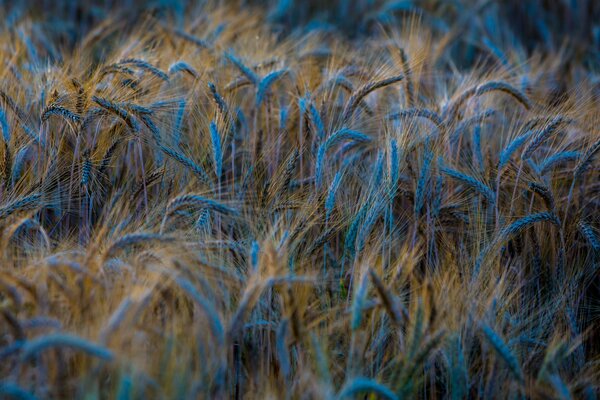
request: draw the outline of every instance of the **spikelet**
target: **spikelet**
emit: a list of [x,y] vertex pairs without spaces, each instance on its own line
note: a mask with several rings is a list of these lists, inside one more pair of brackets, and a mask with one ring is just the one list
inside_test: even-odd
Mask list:
[[344,140],[350,140],[356,143],[365,143],[371,141],[370,137],[359,132],[344,128],[335,132],[323,143],[319,146],[315,163],[315,180],[318,188],[321,186],[323,175],[322,173],[327,152],[336,144]]
[[457,99],[449,104],[443,114],[444,119],[456,117],[455,115],[465,102],[474,96],[479,96],[494,91],[500,91],[510,95],[527,109],[531,108],[531,103],[527,96],[515,87],[503,81],[491,81],[477,86],[471,87],[460,94]]
[[445,174],[465,184],[476,191],[482,195],[491,203],[495,203],[495,194],[491,188],[485,184],[474,178],[470,176],[455,170],[449,168],[444,166],[440,166],[440,171]]
[[225,85],[224,90],[228,92],[233,92],[240,88],[254,84],[251,80],[244,76],[241,76],[232,81]]
[[337,192],[341,184],[342,179],[343,175],[342,171],[338,171],[335,176],[331,184],[326,198],[325,203],[326,220],[328,220],[335,206],[335,201]]
[[105,152],[98,168],[98,175],[104,175],[111,161],[113,156],[117,150],[119,145],[123,141],[119,138],[115,138]]
[[[443,175],[438,175],[436,180],[435,191],[435,197],[432,206],[433,215],[436,217],[439,217],[442,206],[443,199],[444,193],[443,194],[444,183],[444,179]],[[442,164],[439,161],[438,164]]]
[[51,115],[55,115],[59,116],[63,118],[68,122],[77,123],[81,122],[81,117],[73,112],[63,107],[59,106],[51,106],[46,108],[42,114],[42,122],[45,122]]
[[594,232],[592,227],[583,221],[579,221],[577,225],[579,231],[583,236],[594,251],[600,251],[600,240]]
[[427,142],[424,151],[422,165],[421,164],[420,172],[415,191],[415,195],[414,210],[415,215],[420,215],[423,207],[427,183],[429,179],[432,160],[433,160],[433,153],[429,142]]
[[238,211],[235,209],[211,199],[195,194],[186,194],[173,198],[167,206],[166,214],[171,213],[180,207],[198,205],[219,213],[226,215],[237,215]]
[[140,129],[138,122],[124,109],[116,104],[106,99],[96,96],[92,96],[92,100],[99,105],[99,106],[116,115],[120,118],[129,126],[133,133],[137,133]]
[[72,78],[71,82],[76,91],[76,104],[75,108],[76,112],[79,116],[83,115],[86,109],[87,105],[87,98],[85,88],[76,78]]
[[176,29],[171,29],[171,30],[175,35],[176,36],[188,42],[193,44],[198,47],[204,49],[210,49],[211,45],[205,40],[199,38],[180,29],[174,28]]
[[0,98],[6,105],[16,116],[18,118],[19,122],[24,123],[26,119],[26,115],[22,110],[8,94],[2,90],[0,90]]
[[419,349],[414,355],[411,359],[411,366],[404,373],[404,380],[411,381],[419,369],[423,368],[424,365],[427,359],[431,354],[440,344],[442,342],[445,335],[445,330],[440,330],[430,337]]
[[0,384],[0,397],[9,399],[28,400],[36,400],[37,398],[36,396],[25,389],[21,387],[17,384],[13,382],[6,381],[2,381]]
[[500,91],[506,93],[510,95],[527,109],[531,109],[531,102],[527,96],[522,92],[513,86],[505,82],[499,81],[491,81],[493,82],[488,82],[477,87],[475,94],[476,96],[480,96],[486,93],[494,91]]
[[174,135],[174,142],[176,146],[179,146],[181,142],[182,133],[182,128],[184,116],[186,109],[186,103],[183,99],[179,101],[174,127],[173,128],[174,132],[173,137]]
[[119,103],[115,103],[115,105],[122,108],[133,112],[140,115],[140,117],[143,116],[151,116],[154,114],[154,110],[150,108],[142,106],[141,105],[130,102],[121,102]]
[[370,379],[362,377],[354,377],[353,379],[345,383],[338,394],[336,398],[340,400],[350,398],[356,398],[359,393],[372,393],[383,399],[390,400],[397,400],[397,397],[391,389]]
[[550,121],[546,127],[535,134],[527,145],[524,149],[521,158],[524,160],[530,158],[535,150],[540,147],[542,143],[555,133],[559,126],[569,121],[567,118],[561,116],[557,116]]
[[92,163],[90,159],[89,155],[85,155],[84,160],[82,165],[82,169],[81,186],[87,190],[88,186],[90,182],[91,171],[92,169]]
[[256,93],[256,104],[258,108],[261,105],[265,96],[266,96],[270,89],[277,81],[290,74],[290,70],[286,69],[280,70],[271,72],[261,79],[258,85]]
[[552,371],[557,369],[559,366],[569,354],[569,350],[567,344],[562,341],[555,345],[549,346],[548,347],[544,355],[544,359],[538,373],[537,379],[541,381],[548,378]]
[[263,291],[272,281],[268,281],[257,284],[252,284],[247,286],[244,290],[243,295],[238,304],[235,312],[231,318],[227,332],[227,336],[230,341],[236,338],[243,326],[243,322],[247,314],[254,306],[259,297]]
[[283,377],[288,378],[291,372],[291,364],[288,350],[286,342],[286,338],[288,333],[289,321],[288,319],[284,319],[279,325],[276,335],[276,346],[278,357],[279,364],[282,371]]
[[99,335],[100,339],[100,343],[106,344],[111,334],[115,332],[122,323],[126,316],[128,312],[131,308],[134,302],[130,297],[126,297],[112,314],[104,325]]
[[145,113],[145,112],[138,115],[139,118],[144,124],[148,129],[152,137],[156,143],[160,147],[162,144],[162,136],[159,129],[155,124],[150,113]]
[[468,387],[468,373],[460,336],[459,334],[454,334],[449,340],[449,353],[450,364],[449,368],[451,396],[451,400],[458,400],[463,399]]
[[2,90],[0,90],[0,98],[13,113],[16,117],[26,135],[37,144],[44,145],[37,136],[27,123],[27,116],[8,94]]
[[360,132],[350,129],[344,128],[335,132],[328,138],[324,144],[324,151],[326,152],[339,142],[346,140],[355,142],[360,143],[365,143],[371,141],[371,137]]
[[331,239],[331,238],[336,232],[336,228],[330,227],[322,232],[318,237],[313,240],[310,246],[303,254],[312,255],[318,250],[327,242]]
[[221,141],[217,126],[215,122],[211,120],[209,131],[210,129],[211,142],[212,146],[213,162],[215,170],[215,174],[218,180],[220,180],[222,174],[223,162],[223,158]]
[[369,272],[372,281],[386,311],[392,320],[397,324],[401,322],[404,318],[408,318],[406,310],[402,309],[392,294],[389,290],[384,284],[374,270],[370,269]]
[[192,171],[204,182],[209,182],[210,180],[207,174],[203,168],[198,165],[192,160],[180,153],[171,149],[166,146],[159,144],[159,149],[171,158]]
[[484,168],[484,164],[482,151],[481,138],[481,125],[476,125],[473,132],[471,145],[473,154],[473,157],[476,161],[476,165],[480,170]]
[[289,190],[292,177],[296,168],[299,157],[299,153],[298,149],[294,149],[286,164],[284,172],[283,181],[281,185],[280,193],[284,193]]
[[102,80],[106,75],[115,74],[122,74],[126,75],[131,76],[135,74],[134,70],[123,65],[115,64],[114,64],[103,67],[100,72],[100,80]]
[[492,117],[496,114],[496,110],[492,109],[488,109],[475,115],[460,122],[450,136],[450,140],[455,140],[459,138],[464,132],[466,130],[470,127],[477,124],[481,124],[485,120]]
[[326,132],[321,116],[319,112],[312,102],[311,102],[308,108],[311,120],[316,129],[317,134],[317,138],[320,142],[325,136]]
[[34,357],[44,350],[52,348],[71,348],[85,353],[91,356],[108,361],[112,360],[114,357],[113,353],[109,350],[101,346],[80,338],[80,337],[67,334],[57,333],[42,336],[26,343],[22,350],[21,357],[22,360],[28,360]]
[[549,211],[553,211],[555,206],[554,196],[549,188],[542,184],[534,182],[529,182],[529,189],[540,196],[544,201]]
[[104,259],[112,257],[118,251],[135,245],[146,244],[154,242],[166,242],[173,241],[173,238],[158,234],[149,233],[141,232],[124,235],[112,243],[108,246],[103,255]]
[[4,141],[4,149],[1,168],[1,172],[5,182],[8,186],[11,182],[12,168],[12,159],[11,150],[7,141]]
[[390,141],[389,158],[389,170],[388,174],[390,182],[390,198],[392,198],[392,193],[395,192],[398,183],[400,172],[399,170],[400,166],[400,157],[398,145],[397,141],[394,139]]
[[411,108],[411,109],[402,110],[402,111],[390,114],[386,117],[391,120],[398,119],[414,118],[415,117],[420,118],[424,118],[429,120],[439,129],[444,129],[444,123],[442,119],[438,114],[431,110],[422,108],[424,109]]
[[595,156],[600,149],[600,139],[594,143],[592,145],[581,158],[575,168],[573,173],[574,175],[574,179],[577,179],[582,176],[592,163]]
[[2,130],[2,137],[5,144],[9,142],[10,142],[11,134],[10,128],[7,121],[5,112],[0,107],[0,127]]
[[343,89],[350,94],[354,91],[354,86],[352,82],[345,76],[341,73],[337,73],[337,74],[330,78],[320,86],[320,87],[317,91],[317,93],[325,92],[327,90],[331,90],[332,88],[339,87]]
[[213,335],[216,340],[218,345],[222,346],[225,342],[225,333],[221,319],[221,318],[211,302],[198,291],[190,281],[182,277],[178,277],[174,280],[180,288],[189,296],[193,299],[196,304],[205,312]]
[[222,115],[228,115],[229,111],[229,109],[225,101],[218,92],[214,83],[210,82],[209,81],[208,85],[215,103],[217,106]]
[[545,221],[553,224],[560,227],[560,222],[554,213],[550,212],[539,212],[541,213],[532,214],[528,215],[517,220],[512,223],[504,228],[500,233],[500,237],[504,239],[521,232],[524,229],[536,223]]
[[581,153],[574,151],[564,151],[559,153],[554,154],[546,159],[539,165],[539,169],[540,175],[544,175],[556,166],[560,164],[565,162],[579,159]]
[[258,267],[260,252],[260,247],[257,241],[253,241],[252,244],[250,254],[251,266],[253,271],[257,271]]
[[314,354],[315,361],[320,380],[326,383],[331,387],[331,376],[329,366],[329,362],[325,353],[315,334],[312,331],[310,334],[310,343],[313,350]]
[[138,68],[149,72],[159,78],[167,82],[169,79],[168,75],[164,72],[146,61],[139,59],[132,58],[128,58],[120,61],[119,62],[120,65],[131,65]]
[[[16,155],[12,164],[12,172],[10,177],[11,179],[11,185],[14,186],[21,176],[23,169],[25,163],[30,152],[30,147],[26,145],[25,147],[20,148]],[[5,153],[5,158],[7,155]]]
[[202,232],[206,232],[210,230],[210,212],[207,208],[203,208],[199,213],[199,215],[194,225],[194,227],[197,231]]
[[[417,301],[416,314],[414,317],[414,321],[412,325],[411,333],[410,337],[409,348],[407,357],[412,360],[416,354],[421,344],[424,332],[424,310],[423,303],[421,297]],[[411,320],[413,319],[411,314]]]
[[523,382],[524,378],[522,370],[520,365],[517,359],[502,339],[492,328],[485,324],[483,324],[481,328],[483,332],[485,337],[492,346],[496,352],[503,360],[507,365],[514,376],[519,382]]
[[377,81],[369,82],[365,84],[356,90],[348,100],[343,113],[342,118],[342,124],[345,125],[350,119],[354,113],[358,105],[362,100],[365,97],[372,92],[379,89],[401,81],[405,77],[402,75],[395,76]]
[[398,50],[401,62],[402,69],[405,79],[406,101],[406,107],[412,107],[414,102],[415,96],[414,91],[414,87],[412,79],[412,72],[409,63],[407,55],[403,48],[398,48]]
[[529,138],[533,135],[533,131],[527,131],[527,132],[515,138],[504,148],[500,154],[498,169],[501,169],[508,164],[513,154],[522,146],[526,143]]
[[385,155],[382,150],[378,150],[377,156],[373,170],[373,173],[370,182],[369,187],[372,192],[376,192],[380,189],[384,174],[384,161]]
[[[315,94],[319,94],[338,87],[344,89],[347,93],[351,94],[355,91],[353,83],[341,72],[324,82],[317,90]],[[362,100],[361,100],[358,105],[366,114],[370,116],[374,114],[373,110]]]
[[229,61],[249,80],[252,84],[257,85],[260,81],[258,75],[248,67],[238,58],[230,51],[224,54],[228,61]]
[[377,199],[371,206],[366,214],[361,227],[359,231],[357,236],[356,247],[356,252],[362,252],[367,242],[368,237],[381,214],[385,205],[382,199]]
[[172,64],[171,64],[168,70],[168,74],[170,75],[174,75],[180,72],[184,72],[190,75],[192,78],[197,79],[199,75],[197,71],[190,65],[184,61],[178,61]]
[[345,237],[344,246],[344,254],[349,255],[351,259],[355,256],[356,246],[356,238],[358,234],[359,229],[363,219],[368,210],[368,204],[363,204],[354,219],[350,225]]
[[143,182],[140,182],[132,192],[130,199],[131,201],[135,201],[139,195],[150,187],[157,183],[163,178],[165,171],[165,167],[161,167],[156,169],[151,172],[144,178]]
[[0,207],[0,218],[5,218],[12,214],[16,212],[23,211],[28,211],[33,210],[41,206],[42,202],[42,194],[38,193],[34,193],[29,195],[19,198],[5,205]]

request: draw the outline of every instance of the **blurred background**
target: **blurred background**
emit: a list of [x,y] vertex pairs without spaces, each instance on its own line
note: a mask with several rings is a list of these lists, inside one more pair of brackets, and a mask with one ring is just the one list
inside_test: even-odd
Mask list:
[[[561,51],[564,59],[582,62],[595,67],[599,62],[600,26],[600,1],[590,0],[367,0],[223,0],[202,1],[182,0],[158,0],[150,1],[128,0],[80,1],[71,0],[1,1],[0,10],[7,14],[1,16],[5,23],[3,29],[9,30],[29,16],[42,21],[44,33],[33,40],[59,43],[67,47],[74,46],[81,37],[86,34],[94,23],[111,16],[135,20],[147,15],[160,19],[169,19],[184,26],[186,11],[193,8],[225,6],[233,9],[256,10],[267,15],[275,30],[284,35],[320,30],[351,37],[377,33],[383,29],[402,29],[403,20],[422,21],[437,31],[440,36],[451,35],[455,37],[453,55],[460,63],[459,67],[471,67],[482,53],[491,53],[500,58],[506,49],[522,52],[524,56]],[[53,40],[43,39],[44,35],[51,35]]]

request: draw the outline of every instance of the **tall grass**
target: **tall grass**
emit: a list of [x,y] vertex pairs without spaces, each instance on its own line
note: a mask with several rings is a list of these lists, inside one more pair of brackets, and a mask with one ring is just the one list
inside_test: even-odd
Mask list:
[[[547,2],[313,1],[107,2],[102,6],[60,1],[34,6],[2,2],[0,105],[0,398],[310,398],[451,398],[591,398],[600,388],[598,294],[600,230],[597,51],[586,14],[596,15],[592,2]],[[581,24],[571,28],[579,43],[567,43],[549,32],[565,32],[556,15]],[[531,39],[509,17],[528,18]]]

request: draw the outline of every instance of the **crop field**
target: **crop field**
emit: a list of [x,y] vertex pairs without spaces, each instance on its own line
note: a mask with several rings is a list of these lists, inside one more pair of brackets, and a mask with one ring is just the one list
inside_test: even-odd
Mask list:
[[600,377],[600,2],[589,0],[447,0],[316,0],[102,1],[0,1],[0,399],[597,399]]

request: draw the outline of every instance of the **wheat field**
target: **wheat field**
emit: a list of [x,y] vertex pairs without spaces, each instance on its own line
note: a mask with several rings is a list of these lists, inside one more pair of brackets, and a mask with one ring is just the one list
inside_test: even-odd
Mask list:
[[331,1],[134,1],[0,3],[0,131],[0,399],[595,399],[600,383],[600,74],[600,6],[593,1]]

